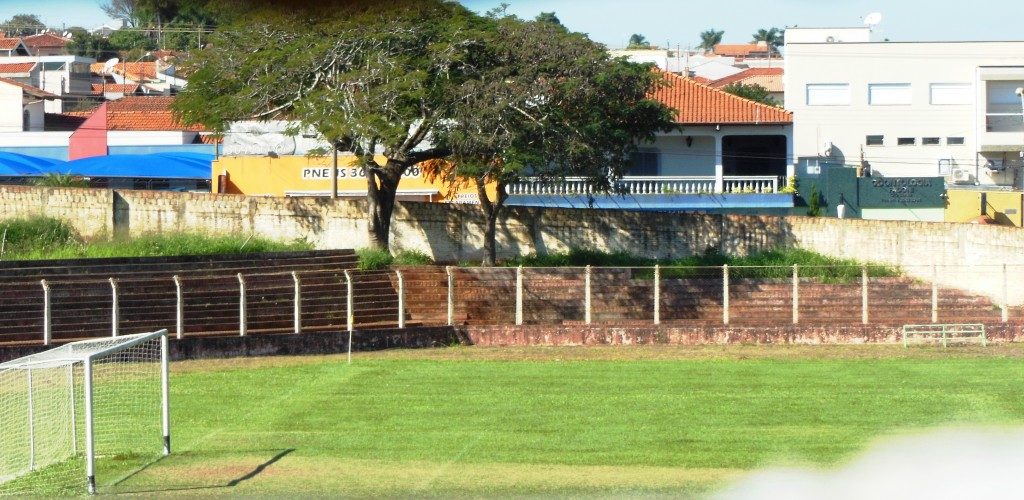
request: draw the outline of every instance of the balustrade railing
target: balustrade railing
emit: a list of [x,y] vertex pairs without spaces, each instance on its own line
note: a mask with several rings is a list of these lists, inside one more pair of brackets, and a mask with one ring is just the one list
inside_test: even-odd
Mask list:
[[[626,176],[616,182],[616,189],[624,194],[635,195],[700,194],[723,193],[733,194],[754,193],[766,194],[779,192],[779,178],[775,176],[723,176],[721,191],[716,188],[718,182],[716,176]],[[597,194],[585,178],[567,178],[562,180],[546,181],[535,179],[526,179],[521,182],[509,185],[507,191],[509,195],[589,195]]]

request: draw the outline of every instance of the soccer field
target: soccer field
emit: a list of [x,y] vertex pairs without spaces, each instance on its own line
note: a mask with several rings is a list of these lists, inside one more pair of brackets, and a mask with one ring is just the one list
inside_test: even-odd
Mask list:
[[[262,495],[317,494],[353,496],[682,495],[713,491],[753,470],[772,465],[833,466],[848,460],[875,439],[917,429],[954,425],[1024,425],[1024,346],[1002,346],[949,348],[877,346],[716,346],[702,347],[456,348],[356,354],[350,366],[343,356],[260,358],[181,362],[172,364],[172,410],[174,453],[113,484],[101,485],[101,491],[169,495]],[[38,485],[37,494],[57,491],[54,485]]]

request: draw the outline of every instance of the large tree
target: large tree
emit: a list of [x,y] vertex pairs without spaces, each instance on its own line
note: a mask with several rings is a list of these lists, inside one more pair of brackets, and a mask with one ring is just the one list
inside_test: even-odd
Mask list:
[[716,45],[720,44],[724,35],[724,31],[718,30],[712,28],[698,34],[702,42],[696,47],[708,51],[712,51]]
[[596,192],[612,192],[615,180],[624,173],[639,141],[652,138],[656,131],[671,128],[671,112],[659,103],[646,98],[660,78],[648,67],[610,58],[605,48],[583,36],[544,22],[526,22],[510,16],[496,19],[471,63],[474,72],[453,92],[456,102],[449,120],[437,128],[436,139],[452,153],[445,161],[429,162],[427,171],[454,186],[471,185],[476,187],[485,224],[484,265],[494,265],[496,257],[496,225],[507,200],[506,187],[526,176],[554,184],[569,176],[586,178]]
[[36,14],[17,14],[0,24],[0,28],[10,36],[24,37],[38,33],[45,30],[45,26]]
[[748,84],[737,82],[725,86],[721,89],[729,93],[749,100],[776,107],[781,107],[780,103],[771,96],[769,90],[762,86],[756,83]]
[[[387,248],[396,192],[403,173],[418,162],[443,157],[447,151],[427,145],[431,132],[448,117],[451,105],[450,89],[465,80],[467,54],[476,47],[478,17],[456,3],[433,0],[393,0],[386,2],[302,2],[286,4],[269,1],[247,3],[245,11],[215,32],[208,47],[195,55],[189,86],[178,98],[174,106],[186,123],[202,123],[218,131],[225,130],[229,121],[244,119],[285,119],[315,130],[338,150],[354,152],[367,175],[369,243],[374,247]],[[383,164],[374,160],[375,153],[384,157]]]
[[644,35],[640,34],[632,34],[627,43],[627,49],[647,49],[651,48],[650,42],[646,39]]

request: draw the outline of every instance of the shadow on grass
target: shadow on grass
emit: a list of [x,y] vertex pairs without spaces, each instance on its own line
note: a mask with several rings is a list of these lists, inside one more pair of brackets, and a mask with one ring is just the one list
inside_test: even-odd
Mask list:
[[[173,487],[138,490],[134,489],[118,490],[117,493],[153,493],[187,491],[220,489],[233,488],[244,482],[257,477],[269,467],[295,451],[294,447],[281,450],[261,450],[264,451],[277,452],[273,457],[257,466],[249,472],[239,477],[230,480],[222,484],[217,484],[201,486]],[[162,457],[149,463],[113,484],[115,487],[125,482],[168,457]]]

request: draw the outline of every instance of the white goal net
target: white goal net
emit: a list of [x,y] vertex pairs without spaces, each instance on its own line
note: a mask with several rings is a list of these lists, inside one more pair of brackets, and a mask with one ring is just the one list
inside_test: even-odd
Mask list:
[[99,488],[114,486],[156,459],[170,452],[167,331],[79,341],[0,364],[0,494],[42,496],[93,493]]

